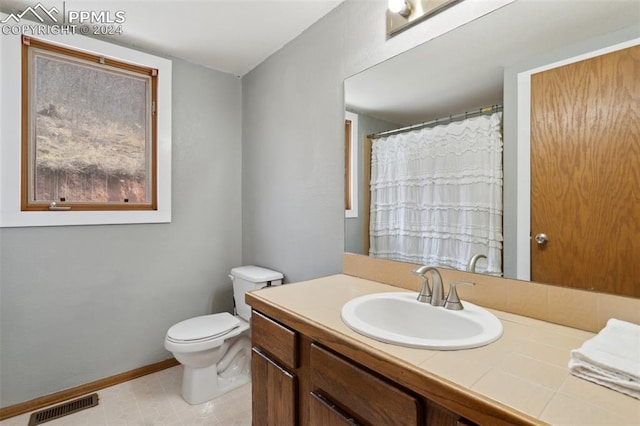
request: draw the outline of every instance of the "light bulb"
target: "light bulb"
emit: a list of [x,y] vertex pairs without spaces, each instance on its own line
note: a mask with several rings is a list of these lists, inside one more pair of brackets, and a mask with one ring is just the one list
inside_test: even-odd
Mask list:
[[406,7],[405,0],[389,0],[388,3],[388,7],[390,11],[394,13],[398,13],[400,12]]
[[405,0],[388,0],[388,9],[393,13],[399,14],[404,17],[408,17],[411,13],[412,8],[410,3]]

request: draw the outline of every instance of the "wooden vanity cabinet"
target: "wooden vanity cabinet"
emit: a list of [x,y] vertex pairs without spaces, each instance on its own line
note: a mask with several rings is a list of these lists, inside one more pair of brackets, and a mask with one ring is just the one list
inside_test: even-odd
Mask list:
[[254,310],[251,317],[252,335],[252,410],[253,425],[260,426],[308,425],[315,426],[372,425],[415,426],[423,425],[436,426],[461,426],[474,424],[435,404],[424,397],[400,386],[325,346],[319,341],[315,341],[284,324]]

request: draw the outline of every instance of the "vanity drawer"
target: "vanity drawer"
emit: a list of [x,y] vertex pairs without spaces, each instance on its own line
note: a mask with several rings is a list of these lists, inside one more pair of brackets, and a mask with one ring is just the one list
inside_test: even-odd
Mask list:
[[359,424],[350,416],[339,409],[336,405],[332,403],[326,398],[314,392],[310,392],[310,406],[309,410],[310,418],[310,424],[314,425],[333,426],[355,426]]
[[254,310],[251,316],[252,345],[261,349],[267,353],[285,366],[292,369],[298,368],[298,337],[296,332],[264,315]]
[[423,423],[423,405],[421,399],[376,376],[335,354],[313,343],[310,352],[311,380],[311,386],[314,393],[322,396],[336,406],[339,411],[354,418],[349,420],[364,424],[379,425],[418,425]]

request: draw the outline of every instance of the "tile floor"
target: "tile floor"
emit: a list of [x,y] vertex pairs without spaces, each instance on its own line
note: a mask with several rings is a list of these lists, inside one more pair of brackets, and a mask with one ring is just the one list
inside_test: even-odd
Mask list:
[[[182,374],[182,365],[171,368],[98,391],[100,405],[45,423],[46,426],[251,426],[251,383],[242,386],[209,402],[191,406],[181,398],[180,393]],[[1,421],[0,426],[28,426],[30,413]]]

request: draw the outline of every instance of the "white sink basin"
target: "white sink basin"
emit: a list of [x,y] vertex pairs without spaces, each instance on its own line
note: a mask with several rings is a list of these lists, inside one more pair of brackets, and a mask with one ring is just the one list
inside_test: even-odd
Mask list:
[[341,312],[342,320],[352,329],[361,334],[383,342],[418,348],[441,350],[467,349],[486,345],[499,339],[503,332],[502,324],[493,314],[483,308],[463,301],[464,310],[454,311],[416,301],[418,293],[408,292],[392,292],[390,293],[377,293],[358,297],[351,300],[344,305]]

